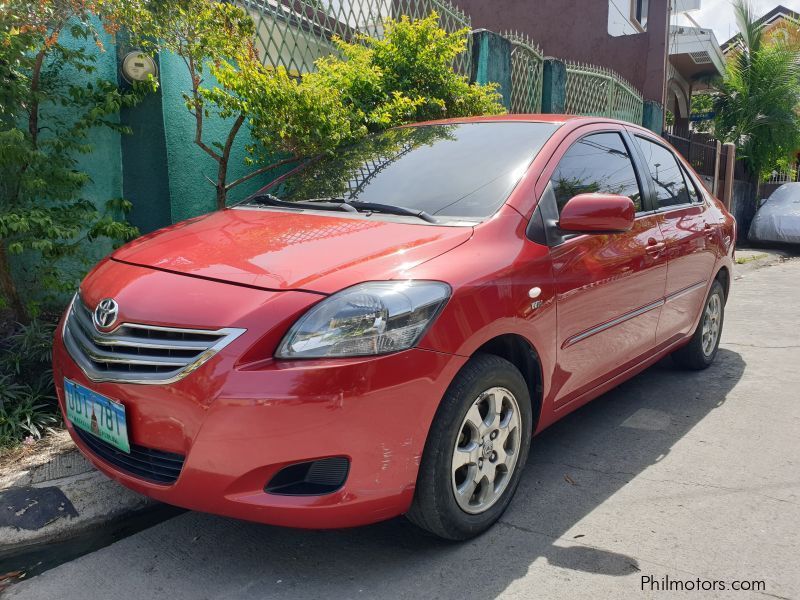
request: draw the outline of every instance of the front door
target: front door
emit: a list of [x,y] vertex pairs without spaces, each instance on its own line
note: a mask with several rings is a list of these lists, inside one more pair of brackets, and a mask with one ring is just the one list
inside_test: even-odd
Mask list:
[[642,189],[626,142],[618,131],[605,131],[586,135],[573,143],[559,161],[541,201],[544,215],[549,202],[558,213],[570,198],[580,193],[599,192],[626,195],[633,199],[638,212],[633,229],[626,233],[563,235],[550,247],[556,287],[558,371],[554,380],[557,405],[562,405],[574,399],[636,363],[653,350],[666,281],[665,243],[658,224],[659,216],[642,206]]

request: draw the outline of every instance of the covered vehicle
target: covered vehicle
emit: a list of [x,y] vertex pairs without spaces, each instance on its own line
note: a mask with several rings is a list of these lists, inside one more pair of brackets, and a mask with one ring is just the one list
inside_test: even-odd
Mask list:
[[773,192],[764,204],[760,207],[751,224],[749,235],[749,239],[765,242],[788,243],[800,243],[800,183],[786,183]]

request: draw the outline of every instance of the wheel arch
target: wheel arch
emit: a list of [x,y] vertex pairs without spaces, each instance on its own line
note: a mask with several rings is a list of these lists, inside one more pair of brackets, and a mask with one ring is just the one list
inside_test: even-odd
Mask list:
[[715,280],[719,281],[723,288],[725,295],[725,301],[726,303],[729,295],[731,279],[730,278],[730,272],[727,266],[722,266],[716,273]]
[[541,361],[538,353],[532,344],[521,335],[509,333],[497,336],[487,341],[475,350],[474,354],[490,354],[498,356],[508,361],[518,369],[527,383],[532,404],[531,408],[533,417],[532,432],[536,430],[541,415],[543,395],[543,377]]

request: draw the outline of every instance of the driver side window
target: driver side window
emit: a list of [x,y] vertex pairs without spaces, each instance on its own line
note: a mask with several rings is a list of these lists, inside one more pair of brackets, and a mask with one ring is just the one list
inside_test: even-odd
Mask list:
[[642,210],[642,196],[638,180],[629,153],[620,134],[611,132],[589,134],[571,146],[559,163],[551,178],[552,189],[555,193],[559,214],[569,199],[581,193],[601,193],[616,194],[631,197],[638,212]]

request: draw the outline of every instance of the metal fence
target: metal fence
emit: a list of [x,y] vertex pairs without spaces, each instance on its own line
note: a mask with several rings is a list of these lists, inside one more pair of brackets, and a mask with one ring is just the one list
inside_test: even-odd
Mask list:
[[717,154],[720,144],[713,136],[701,132],[681,131],[664,131],[663,136],[690,164],[699,174],[714,178],[717,162]]
[[617,74],[611,70],[591,65],[568,62],[566,66],[566,113],[573,114],[610,117],[641,124],[643,113],[643,102],[641,94],[630,84]]
[[515,31],[508,31],[501,34],[512,43],[511,62],[511,100],[510,113],[537,113],[541,111],[542,104],[543,56],[541,49],[526,35]]
[[[383,34],[383,23],[386,18],[407,15],[414,19],[425,17],[435,10],[439,15],[441,26],[447,31],[452,32],[465,28],[471,29],[471,20],[466,14],[445,0],[237,0],[248,11],[256,24],[256,44],[264,63],[275,67],[284,66],[290,74],[295,75],[313,71],[316,60],[335,51],[332,40],[335,35],[347,41],[355,41],[360,34],[381,38]],[[468,74],[470,67],[470,54],[465,43],[465,51],[459,57],[455,66],[460,73]]]

